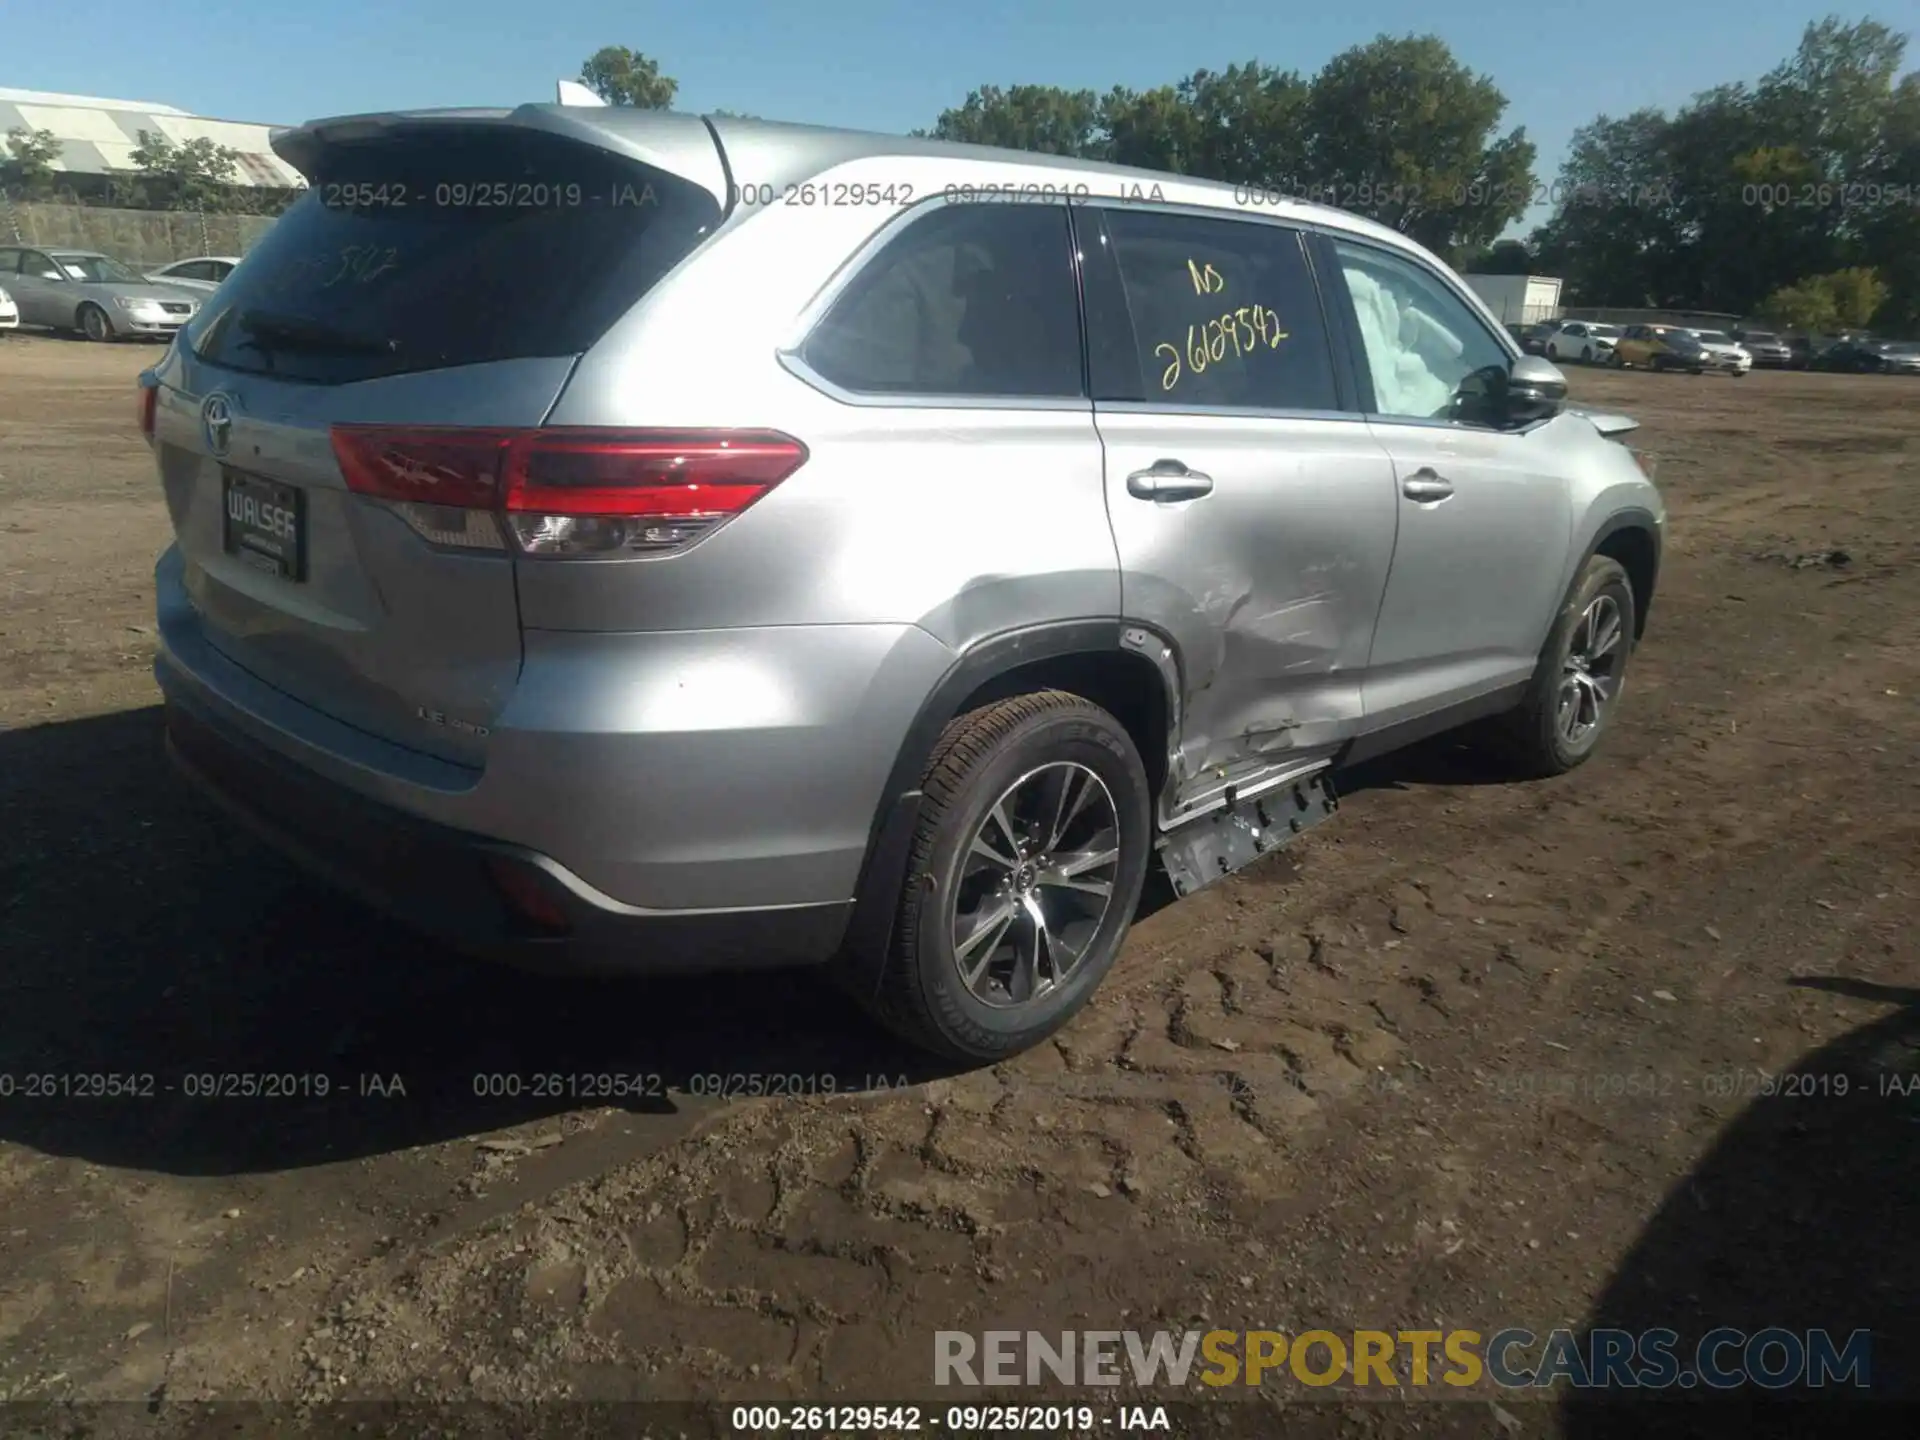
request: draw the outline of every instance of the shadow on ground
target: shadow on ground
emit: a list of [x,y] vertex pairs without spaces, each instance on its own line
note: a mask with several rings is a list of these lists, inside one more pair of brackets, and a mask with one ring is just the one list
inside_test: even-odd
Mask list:
[[[163,752],[162,710],[152,707],[0,733],[0,926],[7,939],[0,974],[0,1139],[97,1163],[191,1176],[275,1171],[390,1152],[604,1104],[668,1114],[724,1077],[757,1076],[789,1090],[846,1092],[934,1078],[943,1071],[882,1035],[820,977],[805,973],[637,981],[573,980],[522,975],[466,961],[317,884],[226,820],[177,777]],[[1444,738],[1345,775],[1342,789],[1492,782],[1499,777],[1471,752]],[[1156,870],[1138,912],[1142,920],[1176,903],[1171,887]],[[210,1099],[207,1089],[237,1085],[256,1094]]]
[[[161,711],[156,707],[0,733],[0,951],[0,1139],[96,1163],[185,1175],[251,1173],[357,1158],[600,1105],[670,1113],[680,1104],[667,1089],[711,1090],[698,1076],[794,1077],[801,1088],[867,1089],[871,1079],[932,1078],[926,1061],[887,1040],[824,982],[807,974],[641,981],[547,980],[469,963],[315,884],[225,820],[175,775],[163,752]],[[199,1076],[279,1076],[292,1098],[203,1099]],[[643,1077],[626,1096],[584,1094],[578,1077]],[[362,1076],[400,1077],[405,1097],[362,1095]],[[95,1092],[131,1086],[150,1093],[130,1098]]]
[[[1808,1055],[1737,1116],[1699,1166],[1668,1197],[1609,1281],[1586,1326],[1638,1333],[1663,1328],[1678,1332],[1673,1354],[1689,1369],[1702,1339],[1721,1326],[1753,1335],[1773,1327],[1800,1334],[1824,1329],[1841,1355],[1854,1331],[1871,1331],[1867,1378],[1873,1399],[1920,1400],[1920,1250],[1914,1243],[1920,1191],[1920,992],[1822,976],[1790,983],[1895,1005],[1896,1011]],[[1563,1407],[1564,1433],[1574,1439],[1731,1433],[1723,1415],[1687,1403],[1622,1408],[1613,1398],[1579,1397]],[[1799,1385],[1778,1392],[1792,1399],[1830,1402],[1864,1398],[1850,1378],[1833,1378],[1821,1390]],[[1784,1369],[1794,1352],[1776,1344],[1759,1364]],[[1768,1392],[1744,1386],[1725,1395],[1744,1407]],[[1682,1380],[1680,1393],[1702,1398],[1710,1387]],[[1830,1433],[1810,1412],[1801,1434]],[[1854,1433],[1823,1405],[1834,1433]],[[1737,1344],[1716,1355],[1723,1363],[1739,1363]]]

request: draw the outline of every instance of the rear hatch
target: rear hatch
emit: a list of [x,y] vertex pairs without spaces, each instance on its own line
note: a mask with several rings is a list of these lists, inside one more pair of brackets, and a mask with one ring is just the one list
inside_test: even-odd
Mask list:
[[539,427],[583,351],[720,225],[725,176],[711,134],[697,117],[523,109],[329,121],[276,136],[276,148],[307,175],[311,188],[274,226],[204,308],[159,376],[166,390],[153,437],[191,598],[210,645],[264,682],[355,728],[450,761],[483,765],[489,732],[519,676],[521,643],[512,552],[496,513],[467,504],[459,464],[440,464],[432,447],[382,448],[380,436],[431,436],[457,426],[467,438]]

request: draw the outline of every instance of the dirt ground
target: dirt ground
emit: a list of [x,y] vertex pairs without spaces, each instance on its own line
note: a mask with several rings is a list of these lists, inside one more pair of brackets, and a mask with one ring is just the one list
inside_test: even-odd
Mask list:
[[[164,766],[151,660],[151,567],[167,518],[133,419],[133,377],[154,351],[15,336],[0,341],[0,1067],[0,1399],[231,1397],[934,1398],[933,1332],[998,1328],[1429,1328],[1580,1325],[1872,1329],[1875,1385],[1914,1395],[1920,1264],[1910,1240],[1920,1105],[1897,1082],[1920,1071],[1920,993],[1909,940],[1919,919],[1920,382],[1762,372],[1743,380],[1574,372],[1576,398],[1636,414],[1672,510],[1665,573],[1618,727],[1592,765],[1553,783],[1500,784],[1445,741],[1345,777],[1343,810],[1296,849],[1144,919],[1100,996],[1055,1044],[989,1071],[937,1076],[886,1043],[809,977],[640,984],[553,983],[473,968],[330,896],[206,811]],[[679,1092],[623,1106],[477,1094],[476,1075],[660,1075]],[[326,1099],[200,1099],[193,1076],[249,1072],[329,1077]],[[713,1100],[711,1076],[764,1076],[809,1094]],[[77,1097],[87,1074],[157,1076],[151,1098]]]

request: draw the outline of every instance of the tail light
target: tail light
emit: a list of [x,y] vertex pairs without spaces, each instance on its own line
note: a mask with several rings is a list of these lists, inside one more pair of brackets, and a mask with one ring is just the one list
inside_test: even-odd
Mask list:
[[137,416],[140,430],[145,440],[152,441],[155,436],[158,386],[143,383],[137,393]]
[[331,429],[332,446],[350,490],[388,502],[415,531],[433,543],[475,549],[512,549],[531,558],[560,558],[669,553],[684,548],[749,507],[806,462],[807,451],[800,442],[777,432],[749,430],[668,431],[567,428],[513,430],[342,425]]

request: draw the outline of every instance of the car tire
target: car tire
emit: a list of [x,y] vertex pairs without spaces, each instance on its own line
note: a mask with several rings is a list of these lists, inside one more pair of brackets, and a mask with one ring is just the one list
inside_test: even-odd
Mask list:
[[[1633,591],[1625,569],[1610,557],[1596,555],[1588,559],[1549,633],[1527,693],[1519,706],[1498,720],[1487,733],[1491,746],[1510,770],[1527,778],[1545,778],[1569,772],[1591,758],[1617,710],[1635,642],[1636,612]],[[1565,706],[1570,698],[1577,708],[1574,716],[1585,728],[1569,728]]]
[[85,338],[96,343],[108,343],[116,338],[112,323],[106,312],[99,306],[89,302],[81,306],[76,315],[76,325]]
[[1624,370],[1629,367],[1623,355],[1616,349],[1609,357],[1608,363],[1611,368]]
[[1580,357],[1581,364],[1593,364],[1593,353],[1591,347],[1583,347]]
[[[946,727],[929,760],[918,821],[883,973],[868,1008],[887,1029],[917,1047],[965,1064],[991,1063],[1028,1049],[1060,1029],[1086,1002],[1116,959],[1140,899],[1152,848],[1152,810],[1147,773],[1128,731],[1108,712],[1076,695],[1052,689],[1003,700],[962,715]],[[1074,958],[1038,992],[1042,934],[1049,934]],[[1082,868],[1046,881],[1048,856],[1073,855]],[[1074,818],[1050,843],[1032,847],[1064,807]],[[982,917],[971,938],[989,948],[970,953],[960,934],[969,914]],[[1012,860],[1015,840],[1027,842],[1017,865],[985,858],[980,846]],[[1064,881],[1107,885],[1104,897]],[[1085,866],[1087,857],[1112,852],[1110,862]],[[1054,785],[1078,787],[1055,803]],[[1037,908],[1046,925],[1032,923]]]

